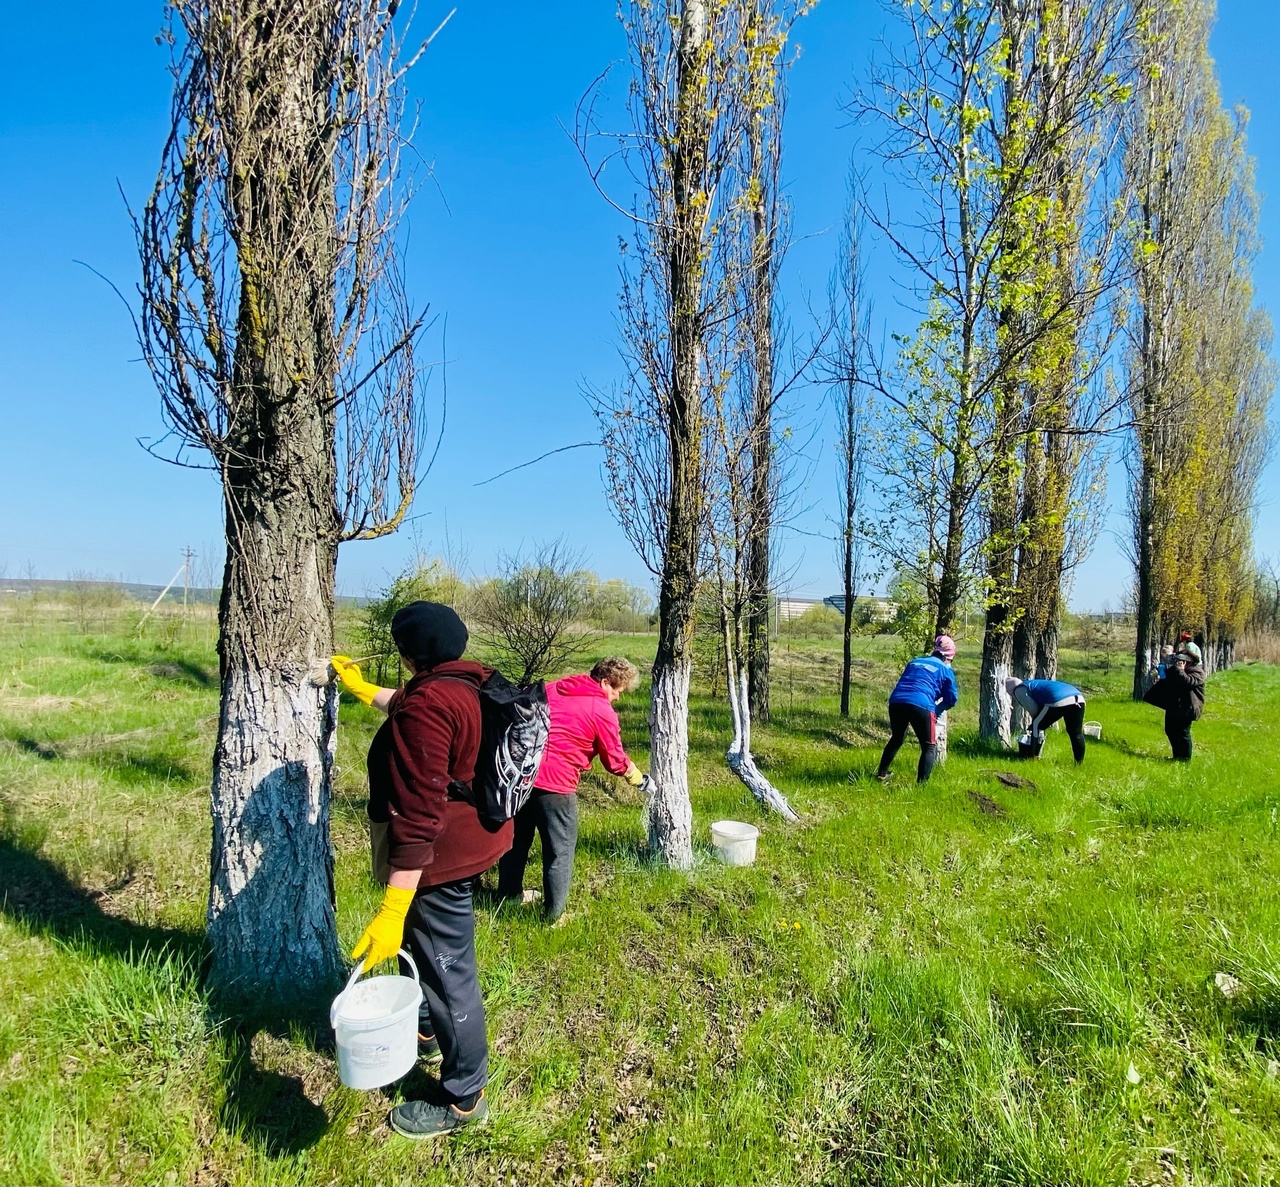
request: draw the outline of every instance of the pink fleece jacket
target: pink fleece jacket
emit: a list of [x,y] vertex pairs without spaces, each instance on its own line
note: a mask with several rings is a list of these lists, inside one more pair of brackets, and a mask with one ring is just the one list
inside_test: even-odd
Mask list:
[[629,768],[630,761],[622,745],[618,717],[602,686],[587,674],[566,677],[546,684],[550,721],[549,737],[535,783],[535,789],[571,795],[576,791],[581,773],[587,770],[594,756],[599,756],[605,769],[616,775],[624,775]]

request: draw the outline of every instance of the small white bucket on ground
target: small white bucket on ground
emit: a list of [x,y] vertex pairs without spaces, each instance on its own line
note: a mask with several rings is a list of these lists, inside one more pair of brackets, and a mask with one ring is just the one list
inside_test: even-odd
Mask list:
[[333,1000],[330,1015],[331,1024],[335,1030],[339,1073],[342,1083],[352,1088],[366,1090],[382,1087],[405,1075],[415,1064],[417,1057],[417,1031],[422,992],[415,963],[407,951],[400,949],[413,971],[413,978],[397,975],[371,977],[357,984],[363,965],[357,964],[344,990]]
[[755,861],[757,839],[759,834],[758,828],[746,823],[729,820],[722,820],[712,824],[711,829],[712,844],[719,859],[729,865],[738,866],[750,865]]
[[1097,721],[1086,721],[1083,726],[1083,735],[1087,737],[1100,740],[1102,735],[1102,724]]

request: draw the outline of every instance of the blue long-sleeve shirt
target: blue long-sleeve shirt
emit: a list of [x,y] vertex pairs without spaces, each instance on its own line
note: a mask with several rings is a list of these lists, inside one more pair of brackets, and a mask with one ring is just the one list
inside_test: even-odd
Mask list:
[[952,667],[937,656],[931,655],[910,660],[890,695],[889,703],[908,704],[932,713],[947,711],[958,702],[958,685]]
[[1053,705],[1059,702],[1082,696],[1081,689],[1067,682],[1058,680],[1032,679],[1024,682],[1022,686],[1033,701],[1040,706]]

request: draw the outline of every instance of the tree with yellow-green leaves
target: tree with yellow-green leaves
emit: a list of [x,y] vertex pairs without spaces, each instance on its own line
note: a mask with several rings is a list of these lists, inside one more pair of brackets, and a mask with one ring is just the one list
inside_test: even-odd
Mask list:
[[1252,584],[1252,518],[1256,484],[1268,447],[1267,414],[1276,379],[1268,354],[1271,332],[1268,317],[1255,306],[1251,272],[1257,249],[1257,202],[1245,138],[1247,114],[1224,110],[1207,42],[1215,9],[1212,0],[1179,0],[1174,5],[1146,0],[1135,9],[1137,96],[1126,144],[1126,168],[1132,183],[1135,304],[1128,355],[1128,390],[1133,426],[1130,511],[1134,535],[1137,629],[1133,690],[1136,698],[1145,690],[1160,647],[1185,629],[1198,636],[1209,668],[1231,662],[1235,638],[1249,615]]
[[998,380],[992,393],[990,461],[983,493],[986,612],[979,686],[980,735],[1009,744],[1015,722],[1005,687],[1007,676],[1050,677],[1056,673],[1058,623],[1069,573],[1087,550],[1099,469],[1094,448],[1107,417],[1094,383],[1114,324],[1113,301],[1120,281],[1115,248],[1120,222],[1107,164],[1131,89],[1126,69],[1124,6],[1111,0],[1002,0],[998,176],[1007,213],[996,269],[997,297],[992,308]]

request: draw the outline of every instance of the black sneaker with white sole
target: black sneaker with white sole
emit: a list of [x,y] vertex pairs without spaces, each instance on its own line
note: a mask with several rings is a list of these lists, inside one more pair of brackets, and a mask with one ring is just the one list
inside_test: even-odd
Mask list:
[[483,1123],[487,1117],[487,1101],[482,1090],[474,1100],[469,1109],[462,1109],[459,1103],[444,1105],[434,1104],[421,1100],[409,1101],[395,1107],[390,1114],[390,1125],[395,1132],[410,1139],[426,1139],[445,1136],[458,1130]]

